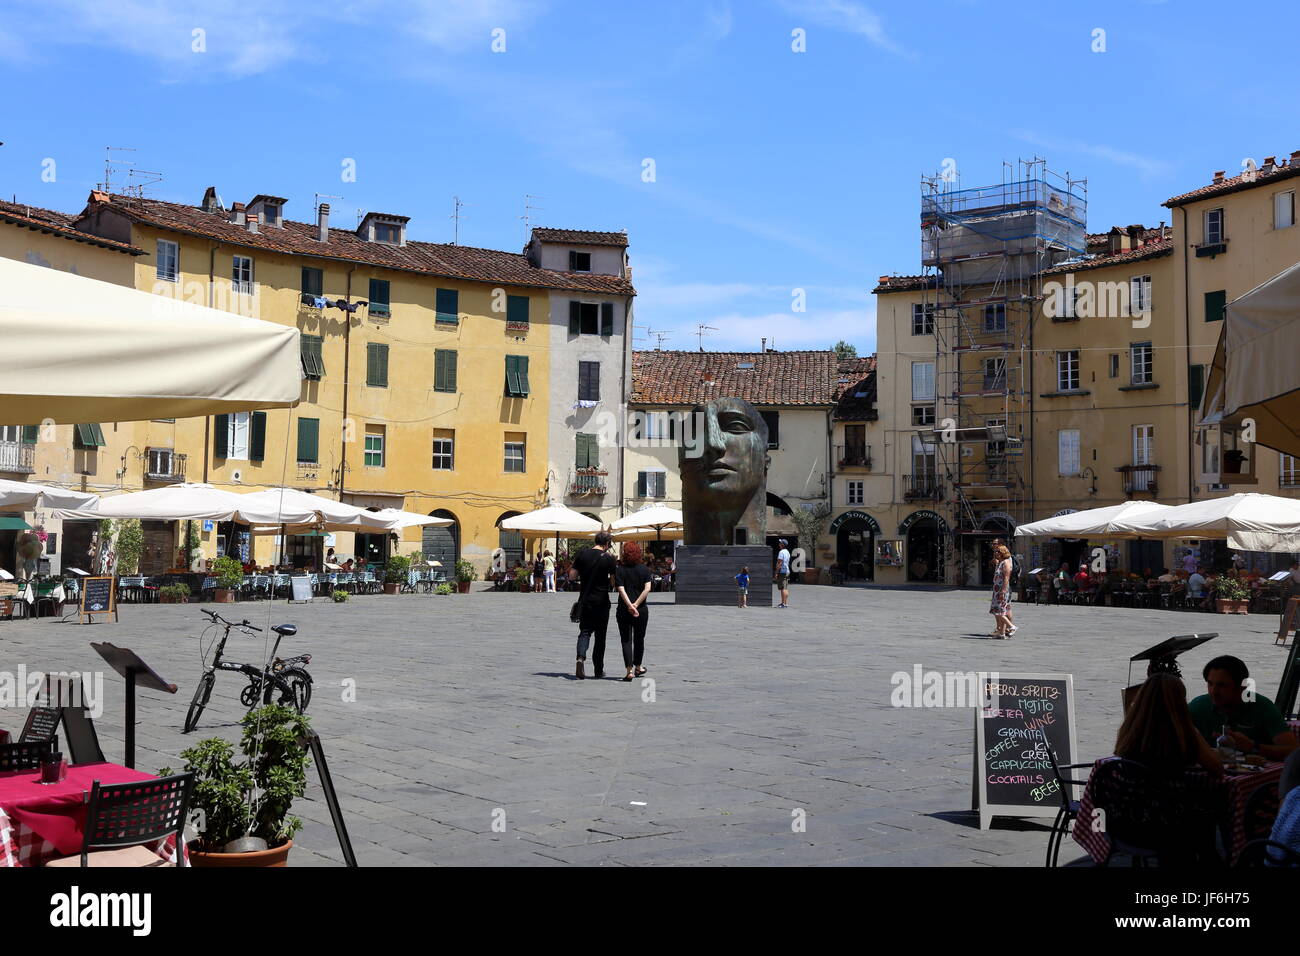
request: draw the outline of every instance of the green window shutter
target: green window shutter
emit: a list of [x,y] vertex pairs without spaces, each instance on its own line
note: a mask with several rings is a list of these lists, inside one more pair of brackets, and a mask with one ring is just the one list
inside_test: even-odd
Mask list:
[[641,498],[647,497],[647,472],[638,472],[636,486],[636,497]]
[[386,388],[389,383],[389,367],[388,363],[389,355],[389,348],[386,344],[379,346],[380,369],[382,379],[382,383]]
[[612,336],[614,331],[614,307],[612,303],[601,303],[600,308],[601,328],[600,334],[604,337]]
[[74,431],[74,447],[81,449],[92,449],[105,446],[106,442],[100,424],[94,423],[92,424],[76,424]]
[[102,447],[106,446],[106,441],[100,424],[95,423],[87,426],[90,430],[91,434],[91,440],[96,447]]
[[1189,402],[1193,410],[1199,408],[1203,396],[1205,369],[1204,365],[1189,366]]
[[1226,303],[1226,290],[1204,293],[1205,308],[1205,321],[1210,322],[1223,320]]
[[267,416],[265,412],[255,411],[250,414],[250,448],[249,455],[250,461],[262,461],[265,457],[265,445]]
[[569,335],[580,335],[580,304],[578,301],[570,300],[569,305]]
[[583,468],[587,467],[587,443],[588,435],[579,432],[576,436],[575,449],[575,468]]
[[213,452],[214,458],[223,459],[228,457],[228,447],[230,422],[228,414],[221,414],[213,417]]
[[388,345],[376,343],[367,343],[367,385],[374,387],[388,387]]
[[455,392],[457,388],[457,352],[453,350],[440,350],[435,350],[435,390],[443,392]]
[[528,364],[529,360],[527,356],[518,356],[517,358],[520,387],[520,396],[525,397],[529,395],[530,391],[530,387],[528,375]]
[[507,322],[514,324],[529,324],[529,299],[525,296],[507,296]]
[[447,351],[446,366],[448,378],[448,386],[447,390],[454,393],[458,390],[457,376],[458,366],[458,353],[454,350]]
[[390,313],[390,284],[388,280],[370,279],[369,285],[368,309],[370,314],[387,317]]
[[511,396],[520,396],[520,387],[518,361],[518,356],[506,355],[505,360],[506,384],[506,395]]
[[313,418],[298,418],[297,460],[302,462],[318,463],[319,439],[319,419]]
[[322,336],[301,334],[301,354],[303,371],[306,378],[313,380],[320,380],[324,374],[324,370],[322,350],[323,340]]
[[436,301],[435,305],[436,315],[436,321],[454,324],[459,322],[458,289],[436,289]]
[[25,444],[36,444],[38,440],[39,430],[39,426],[35,425],[24,425],[21,431],[21,442]]

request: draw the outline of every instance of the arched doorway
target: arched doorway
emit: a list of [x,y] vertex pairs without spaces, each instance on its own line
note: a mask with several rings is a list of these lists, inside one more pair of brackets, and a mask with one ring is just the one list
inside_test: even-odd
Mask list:
[[917,511],[908,516],[900,525],[898,534],[906,541],[907,551],[906,558],[907,580],[917,582],[939,582],[945,579],[944,568],[945,553],[944,540],[948,532],[947,522],[934,511]]
[[860,511],[849,511],[837,516],[831,523],[829,531],[836,539],[837,565],[847,580],[874,580],[874,564],[875,538],[881,531],[877,521],[867,513]]
[[524,551],[521,532],[501,528],[501,523],[505,520],[516,516],[521,513],[513,510],[500,515],[496,521],[499,532],[498,546],[504,553],[504,562],[507,569],[515,566],[516,562],[522,563]]
[[[787,539],[789,550],[793,553],[798,546],[798,536],[797,529],[792,519],[793,509],[784,499],[768,491],[766,495],[766,543],[772,548],[774,557],[779,549],[779,539]],[[809,555],[808,567],[814,564]],[[735,543],[759,543],[738,541]]]
[[1016,523],[1012,516],[1004,512],[991,512],[982,518],[978,532],[964,535],[962,545],[962,558],[964,566],[964,583],[969,586],[992,587],[994,569],[992,548],[993,542],[1000,540],[1014,555],[1016,540],[1014,536]]
[[429,516],[451,520],[453,524],[446,526],[429,527],[425,526],[422,530],[421,550],[427,560],[434,560],[440,562],[442,566],[441,570],[449,578],[454,575],[456,561],[459,559],[459,541],[460,531],[458,519],[454,513],[442,509],[431,511]]

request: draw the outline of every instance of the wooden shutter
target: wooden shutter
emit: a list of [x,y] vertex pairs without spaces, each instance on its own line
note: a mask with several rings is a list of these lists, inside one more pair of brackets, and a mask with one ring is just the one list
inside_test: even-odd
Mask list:
[[324,376],[324,370],[322,348],[322,337],[308,334],[301,334],[301,356],[304,375],[309,379],[318,380]]
[[228,414],[221,414],[213,417],[213,452],[214,458],[223,459],[228,457],[230,418]]
[[612,336],[614,331],[614,307],[612,303],[605,302],[600,304],[600,313],[601,319],[600,334],[604,337]]
[[311,418],[298,418],[297,460],[301,462],[318,462],[318,449],[319,419]]
[[578,433],[576,436],[575,467],[580,468],[588,467],[588,444],[589,436],[583,433]]
[[1205,365],[1194,365],[1189,367],[1189,403],[1194,411],[1199,408],[1203,396]]
[[1218,290],[1204,294],[1205,307],[1205,321],[1210,322],[1222,320],[1226,303],[1226,290]]
[[36,444],[38,440],[39,430],[39,426],[35,425],[23,425],[21,431],[21,443],[28,444]]
[[455,324],[459,321],[458,290],[452,289],[436,289],[436,321]]
[[435,350],[435,390],[445,392],[455,392],[457,388],[457,352],[453,350],[440,350]]
[[520,396],[525,397],[530,394],[530,385],[528,375],[528,365],[529,361],[528,356],[517,356],[519,383],[520,381]]
[[580,335],[580,325],[581,321],[580,314],[580,303],[575,300],[570,300],[569,305],[569,335]]
[[515,396],[519,395],[519,382],[517,356],[507,355],[505,359],[506,384],[505,388],[507,396]]
[[529,299],[525,296],[507,296],[507,322],[514,324],[529,324]]
[[665,497],[666,493],[666,472],[656,472],[651,474],[653,480],[652,497],[661,498]]
[[373,343],[367,343],[367,385],[377,387],[386,387],[388,383],[388,345]]
[[255,411],[250,414],[250,444],[249,457],[250,461],[264,461],[265,453],[266,423],[267,417],[265,412]]

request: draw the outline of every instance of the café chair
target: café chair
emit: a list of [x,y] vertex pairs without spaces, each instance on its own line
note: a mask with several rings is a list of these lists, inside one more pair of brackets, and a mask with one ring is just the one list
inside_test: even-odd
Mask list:
[[64,707],[62,716],[64,729],[67,736],[67,746],[70,759],[69,763],[75,766],[85,764],[105,762],[105,757],[100,747],[92,718],[86,712],[85,707]]
[[42,762],[49,759],[54,750],[54,740],[0,744],[0,772],[27,771],[39,769]]
[[1117,757],[1102,762],[1096,766],[1090,779],[1094,806],[1104,811],[1104,831],[1109,841],[1109,854],[1101,866],[1108,866],[1115,855],[1128,855],[1132,867],[1145,867],[1150,861],[1158,861],[1161,866],[1224,865],[1215,847],[1215,818],[1208,793],[1192,784],[1189,775],[1159,773],[1138,762]]
[[1046,748],[1058,789],[1061,805],[1050,832],[1045,867],[1057,867],[1061,844],[1071,830],[1078,815],[1080,801],[1073,797],[1075,786],[1086,787],[1086,781],[1067,779],[1062,774],[1062,770],[1086,769],[1093,765],[1089,763],[1082,763],[1059,766],[1054,752],[1048,744]]
[[[184,832],[187,812],[194,785],[194,774],[190,772],[166,777],[130,783],[103,785],[95,779],[90,797],[83,845],[80,855],[55,858],[43,864],[48,867],[168,867],[185,865]],[[178,863],[169,863],[145,846],[175,834]]]

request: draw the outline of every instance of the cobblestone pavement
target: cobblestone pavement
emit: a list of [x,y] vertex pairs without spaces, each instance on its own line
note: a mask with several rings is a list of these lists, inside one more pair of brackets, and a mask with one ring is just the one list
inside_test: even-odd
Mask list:
[[[1001,821],[980,832],[971,813],[972,712],[958,709],[894,709],[889,704],[891,674],[913,668],[1074,674],[1080,751],[1087,760],[1111,752],[1130,655],[1170,635],[1217,629],[1221,636],[1182,659],[1192,693],[1200,693],[1200,668],[1214,654],[1234,653],[1249,663],[1264,695],[1275,694],[1286,651],[1274,646],[1276,618],[1102,608],[1016,606],[1020,633],[1009,642],[987,639],[992,622],[984,592],[880,590],[804,586],[793,589],[791,609],[676,608],[668,595],[653,595],[646,655],[652,686],[624,682],[613,621],[605,681],[572,679],[576,629],[567,619],[570,596],[480,592],[465,596],[361,596],[345,604],[252,603],[220,608],[225,615],[299,626],[281,654],[312,653],[315,694],[308,714],[322,737],[360,865],[758,864],[1041,865],[1048,822]],[[197,735],[179,732],[200,667],[198,606],[125,605],[119,623],[76,626],[49,619],[0,623],[0,669],[95,670],[102,664],[87,642],[107,640],[135,650],[180,689],[174,697],[140,691],[137,766],[156,771],[202,735],[236,736],[241,678],[222,673]],[[342,859],[315,774],[296,810],[306,823],[291,855],[291,865],[339,865]],[[109,760],[122,760],[123,682],[109,671],[99,732]],[[227,657],[256,661],[261,642],[232,636]],[[17,732],[24,712],[0,709],[0,726]],[[355,702],[343,701],[347,680],[356,681]],[[804,833],[792,826],[800,809],[807,816]],[[1082,853],[1067,841],[1062,862]]]

